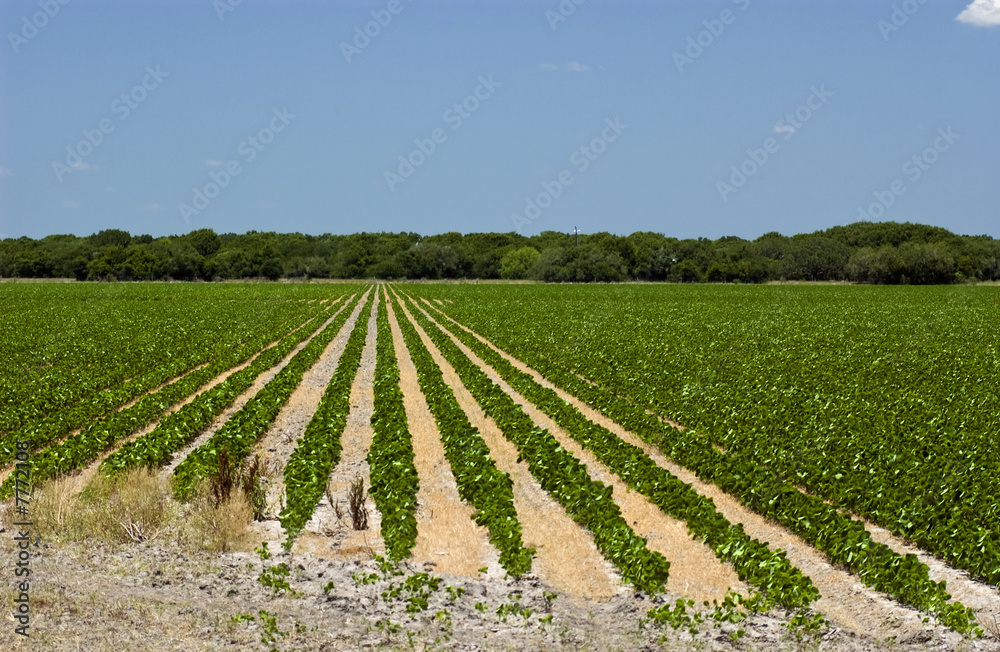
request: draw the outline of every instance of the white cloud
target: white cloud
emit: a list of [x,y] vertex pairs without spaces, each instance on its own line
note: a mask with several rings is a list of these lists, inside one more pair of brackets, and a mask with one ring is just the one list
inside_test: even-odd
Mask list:
[[213,159],[205,160],[205,164],[210,167],[220,167],[224,165],[223,161]]
[[586,72],[590,70],[589,66],[580,63],[575,61],[567,63],[567,69],[573,72]]
[[80,202],[71,200],[67,200],[62,202],[62,206],[67,209],[77,209],[81,207]]
[[549,63],[544,63],[539,65],[539,70],[548,71],[555,71],[559,68],[557,65]]
[[959,21],[978,26],[1000,26],[1000,0],[973,0],[955,19]]
[[100,169],[96,166],[87,163],[82,161],[78,161],[70,166],[73,170],[78,171],[94,171]]
[[786,134],[793,135],[796,131],[795,127],[787,124],[780,124],[774,126],[774,133],[781,134]]
[[13,176],[13,175],[12,171],[8,168],[0,166],[0,177]]

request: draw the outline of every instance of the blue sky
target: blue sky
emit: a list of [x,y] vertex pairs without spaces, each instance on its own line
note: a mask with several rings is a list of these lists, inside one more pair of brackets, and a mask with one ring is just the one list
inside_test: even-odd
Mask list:
[[921,222],[1000,238],[1000,121],[996,115],[1000,97],[1000,0],[848,0],[835,2],[758,0],[679,2],[618,0],[298,2],[294,0],[177,0],[171,1],[3,0],[0,20],[0,237],[88,234],[108,227],[160,236],[206,227],[222,232],[269,231],[309,233],[495,231],[659,232],[676,237],[756,236],[769,231],[806,232],[865,219]]

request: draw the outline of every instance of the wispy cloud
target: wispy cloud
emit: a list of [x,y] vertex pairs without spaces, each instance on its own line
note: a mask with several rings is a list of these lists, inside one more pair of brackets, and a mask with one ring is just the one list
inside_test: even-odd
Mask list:
[[577,61],[572,61],[564,64],[543,63],[538,66],[540,71],[554,72],[564,70],[571,72],[581,73],[590,71],[590,66],[581,63]]
[[138,207],[140,210],[147,211],[157,211],[164,210],[166,206],[156,203],[146,203],[148,204],[143,204]]
[[978,26],[1000,26],[1000,0],[973,0],[955,19],[959,21]]
[[68,209],[73,210],[77,209],[81,207],[81,203],[77,201],[71,200],[66,200],[61,203],[62,207]]
[[786,134],[791,135],[796,132],[796,128],[788,124],[779,124],[774,126],[774,133],[781,134]]
[[73,170],[78,171],[95,171],[100,169],[99,167],[92,165],[82,161],[78,161],[70,166]]
[[8,168],[1,166],[0,167],[0,177],[13,176],[13,175],[12,171]]
[[222,167],[224,164],[224,162],[219,160],[213,159],[205,160],[205,164],[210,167]]

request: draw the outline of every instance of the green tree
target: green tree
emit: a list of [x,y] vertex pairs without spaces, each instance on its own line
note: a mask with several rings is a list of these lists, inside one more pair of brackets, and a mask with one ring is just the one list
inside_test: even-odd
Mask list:
[[500,262],[500,277],[504,279],[524,279],[528,278],[531,271],[541,255],[539,251],[533,247],[525,246],[510,252],[503,257]]

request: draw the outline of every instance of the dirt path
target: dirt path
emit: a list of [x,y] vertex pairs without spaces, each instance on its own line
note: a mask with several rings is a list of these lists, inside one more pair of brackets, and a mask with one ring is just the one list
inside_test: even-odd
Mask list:
[[227,409],[213,421],[211,425],[200,434],[195,440],[179,451],[175,453],[170,463],[163,467],[161,474],[167,477],[173,473],[176,468],[191,452],[205,443],[237,412],[281,371],[299,351],[307,345],[311,340],[331,323],[350,301],[349,297],[342,307],[328,317],[326,321],[311,335],[300,343],[275,366],[261,374],[245,392],[241,393]]
[[832,566],[825,556],[806,542],[779,525],[746,508],[736,499],[713,485],[702,482],[692,473],[668,460],[661,452],[576,398],[552,384],[538,373],[470,329],[451,320],[489,346],[519,369],[528,373],[540,384],[553,390],[590,420],[610,430],[627,442],[641,448],[659,465],[693,487],[700,494],[713,500],[718,510],[732,523],[741,523],[749,536],[768,543],[771,547],[786,550],[788,560],[810,577],[823,596],[812,605],[840,628],[883,638],[894,636],[899,640],[917,635],[923,628],[922,615],[863,585],[855,575]]
[[[547,430],[571,454],[585,465],[590,476],[612,487],[614,501],[622,511],[622,516],[638,535],[646,539],[649,548],[662,554],[671,562],[670,573],[666,588],[672,594],[697,601],[723,599],[730,588],[747,595],[749,589],[738,577],[732,565],[720,562],[710,547],[690,536],[685,523],[667,515],[643,495],[631,489],[590,451],[586,450],[553,420],[509,385],[495,370],[449,333],[449,337],[481,370],[519,405],[536,425]],[[437,323],[427,312],[423,311],[428,318]]]
[[350,316],[313,366],[304,374],[301,382],[289,398],[266,433],[256,445],[250,457],[260,454],[268,485],[267,495],[268,515],[276,519],[285,489],[283,474],[287,461],[313,416],[336,369],[349,337],[362,310],[368,307],[368,297],[362,297]]
[[416,515],[418,536],[410,557],[417,563],[433,563],[436,571],[478,578],[480,568],[487,567],[490,573],[502,574],[498,551],[489,544],[489,531],[473,521],[474,508],[461,500],[454,475],[447,459],[434,418],[420,389],[416,370],[405,344],[392,307],[386,303],[400,375],[400,385],[414,452],[414,464],[419,477]]
[[325,495],[293,546],[293,552],[308,552],[318,557],[357,560],[368,558],[373,554],[385,555],[384,543],[380,534],[381,516],[371,496],[366,494],[365,507],[368,512],[368,529],[359,531],[352,530],[350,517],[347,513],[347,498],[350,484],[358,474],[363,478],[366,493],[370,486],[369,466],[366,459],[374,435],[370,422],[374,408],[373,382],[376,361],[377,313],[380,298],[375,293],[371,298],[370,318],[359,368],[350,392],[350,407],[345,428],[341,436],[342,448],[341,459],[332,471],[328,483],[335,501],[339,501],[344,518],[338,518],[334,507]]
[[445,381],[451,388],[472,425],[480,432],[498,469],[511,477],[515,509],[522,527],[522,537],[525,545],[536,549],[532,567],[534,573],[545,582],[572,596],[588,598],[610,598],[619,592],[620,576],[610,563],[603,558],[589,534],[572,520],[561,506],[544,491],[531,474],[526,462],[518,461],[519,456],[515,445],[506,439],[498,427],[484,412],[463,384],[455,371],[412,317],[404,305],[404,314],[414,325],[422,341],[441,370]]

